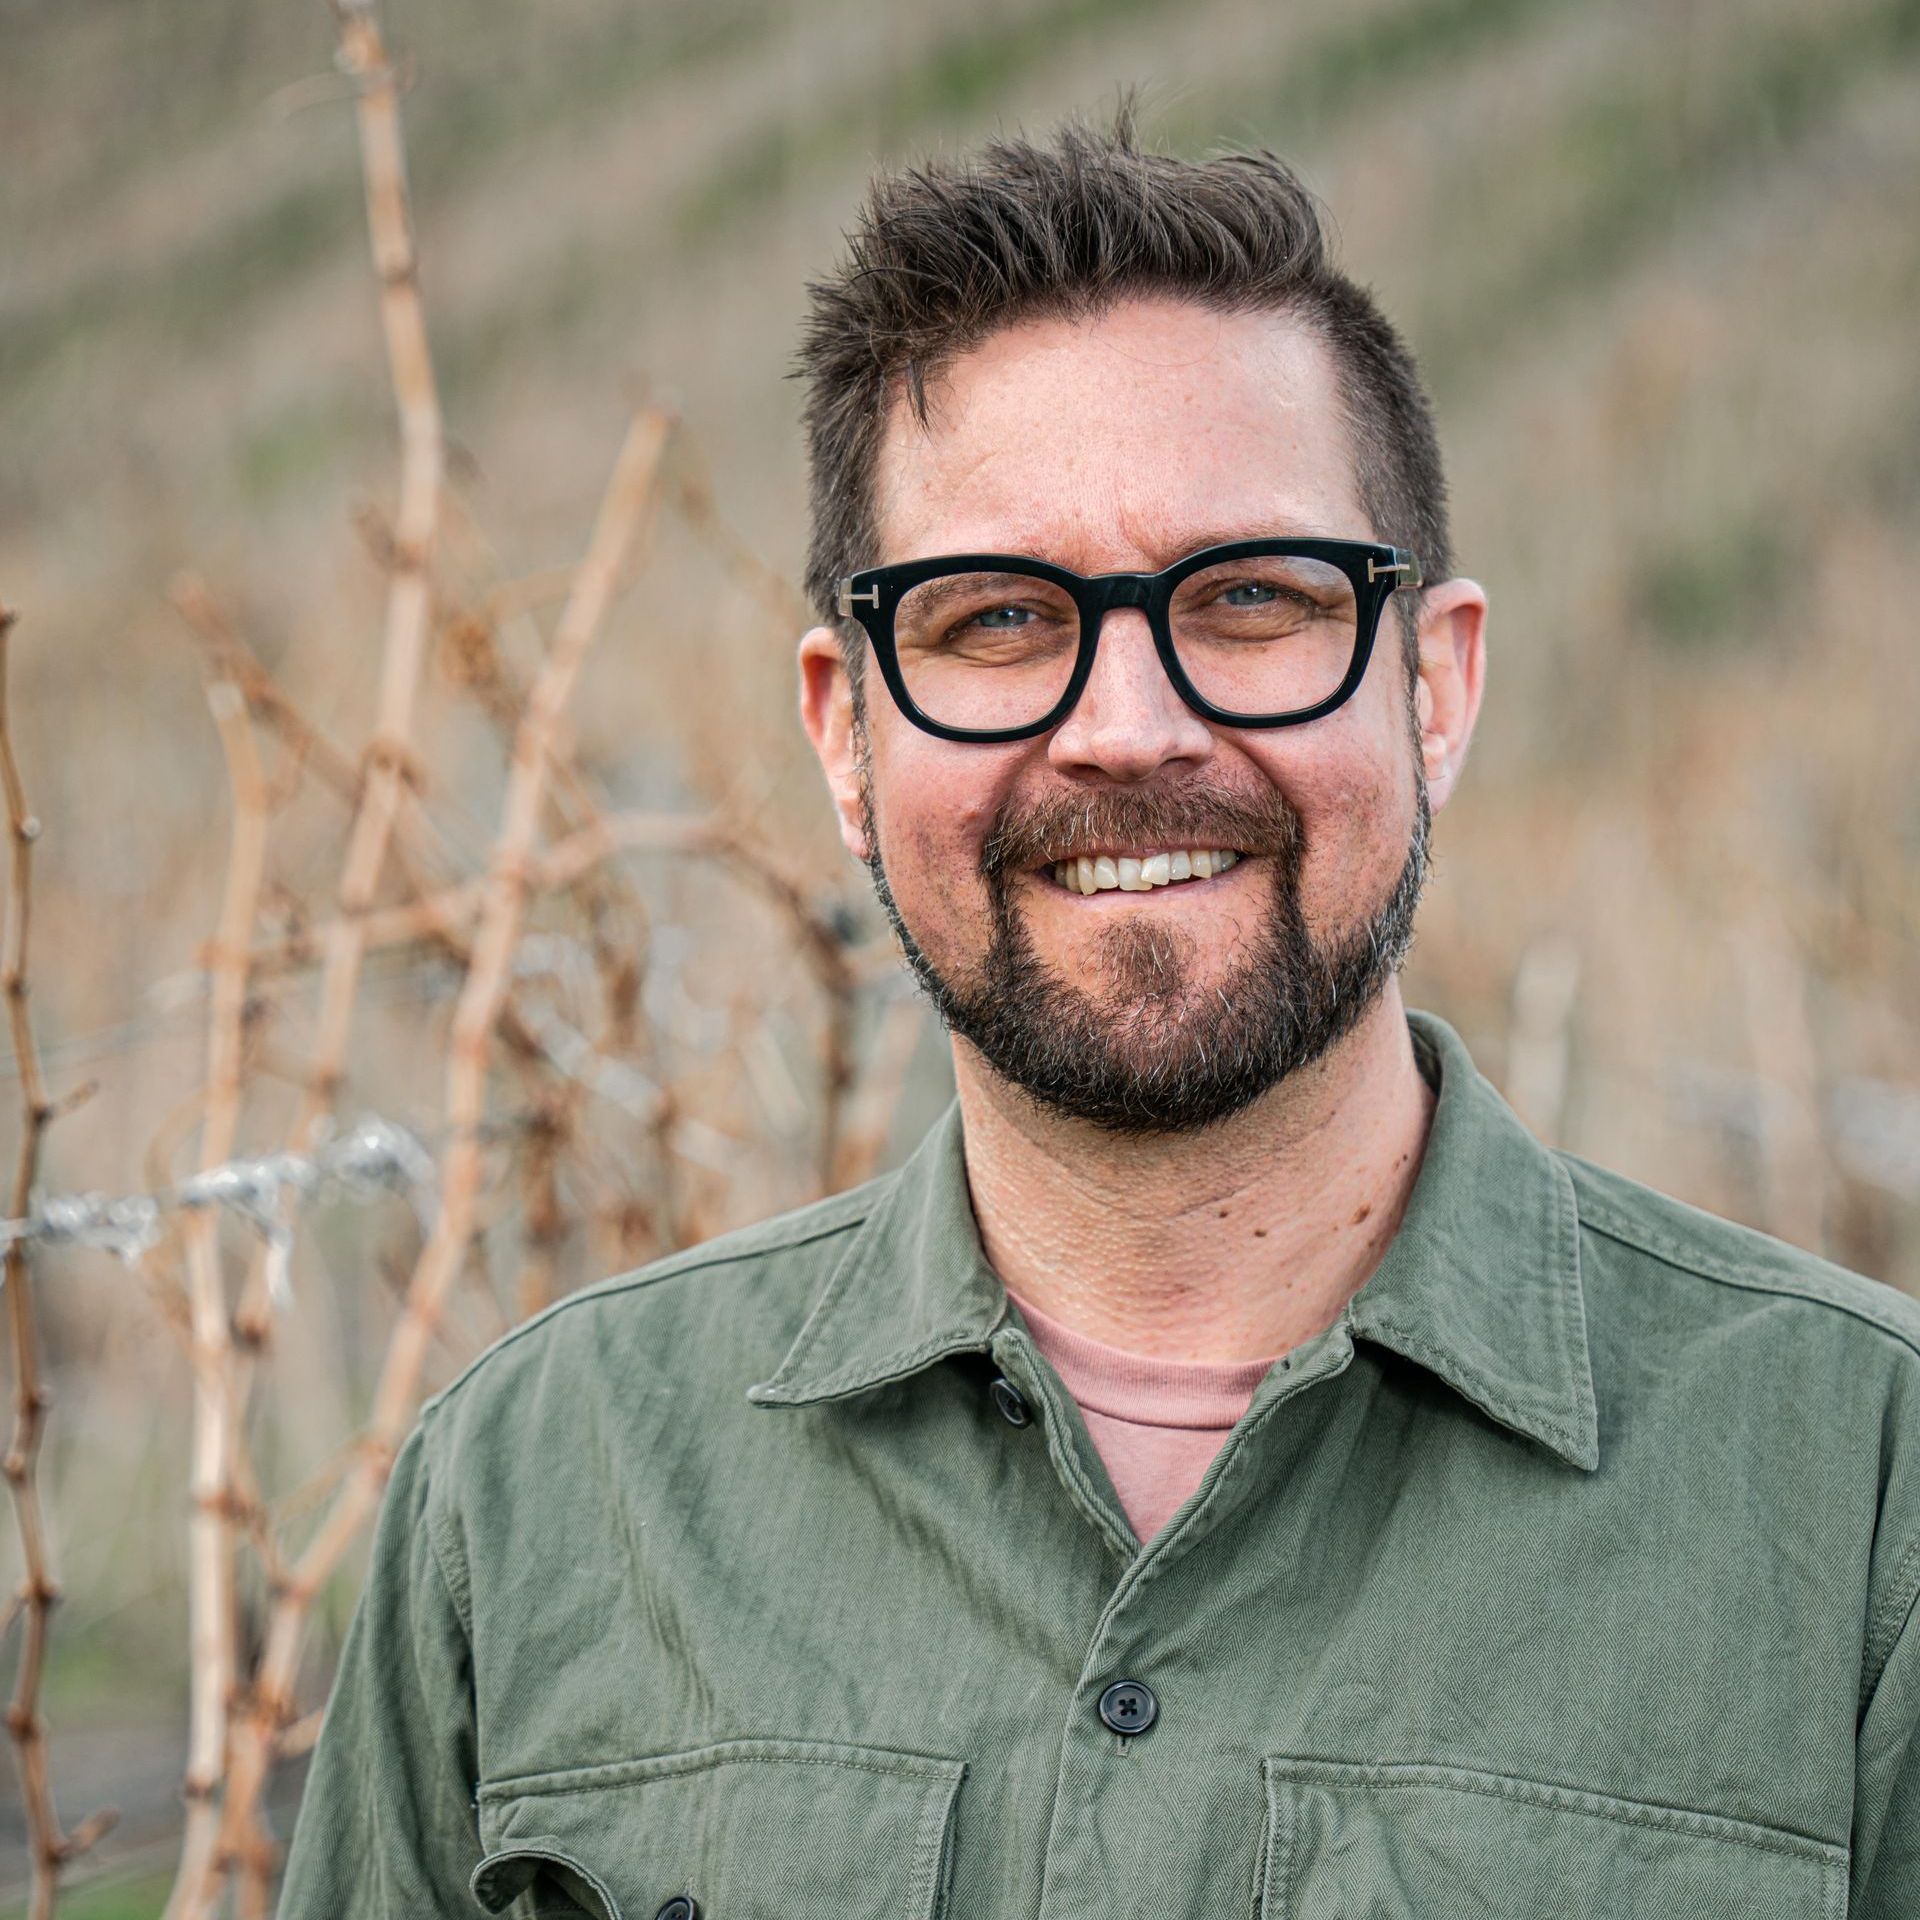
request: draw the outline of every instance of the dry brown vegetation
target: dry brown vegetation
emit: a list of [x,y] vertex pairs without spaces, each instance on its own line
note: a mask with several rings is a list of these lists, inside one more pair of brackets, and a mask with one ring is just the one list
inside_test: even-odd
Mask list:
[[[269,1913],[280,1854],[261,1802],[277,1762],[308,1744],[318,1709],[300,1697],[309,1615],[374,1513],[435,1355],[469,1355],[508,1318],[538,1311],[561,1287],[555,1258],[575,1228],[595,1229],[619,1266],[708,1232],[711,1205],[686,1167],[722,1175],[755,1148],[744,1062],[768,1041],[768,996],[743,979],[714,1032],[683,1047],[696,1064],[662,1063],[679,1032],[644,1003],[649,910],[615,860],[647,847],[758,893],[783,927],[782,948],[817,993],[801,1070],[782,1068],[813,1153],[802,1196],[867,1176],[882,1140],[855,1112],[854,1000],[867,957],[765,850],[734,784],[706,812],[619,812],[581,767],[568,712],[586,660],[616,603],[635,587],[663,505],[710,539],[720,525],[698,470],[674,464],[675,413],[654,401],[635,410],[582,558],[557,578],[450,583],[442,559],[446,442],[420,291],[400,129],[398,75],[368,4],[338,0],[342,69],[355,83],[371,241],[401,443],[397,513],[366,528],[387,588],[381,668],[372,734],[355,755],[328,741],[195,576],[177,578],[171,598],[202,647],[209,706],[226,763],[230,828],[216,932],[200,955],[207,983],[205,1069],[149,1147],[149,1228],[125,1247],[184,1347],[193,1389],[187,1577],[191,1685],[182,1858],[167,1914]],[[365,1414],[294,1492],[298,1524],[278,1514],[256,1451],[279,1375],[306,1357],[282,1350],[291,1239],[281,1193],[313,1191],[333,1137],[370,952],[395,949],[437,953],[457,981],[450,1018],[428,1043],[443,1054],[436,1164],[411,1140],[421,1215]],[[10,1723],[25,1784],[34,1920],[54,1911],[60,1872],[114,1823],[109,1809],[69,1833],[55,1812],[38,1691],[57,1586],[38,1496],[37,1449],[49,1401],[39,1383],[32,1269],[40,1247],[89,1237],[38,1189],[40,1143],[51,1116],[26,1011],[31,823],[0,706],[0,753],[15,844],[6,980],[26,1109],[7,1258],[19,1419],[7,1463],[26,1569],[19,1600],[26,1627]],[[453,696],[473,702],[499,736],[504,763],[497,825],[476,864],[458,860],[416,725],[428,657],[437,649]],[[268,903],[270,856],[309,786],[345,811],[339,876],[322,919],[290,888]],[[270,1077],[294,1095],[277,1158],[242,1143],[262,1122],[255,1084]],[[595,1165],[586,1107],[597,1093],[628,1120],[620,1166]],[[510,1310],[473,1283],[496,1239],[517,1267]],[[276,1038],[279,1015],[311,986],[311,1032],[293,1047]],[[904,1060],[897,1045],[882,1051],[867,1111],[882,1116]],[[482,1330],[446,1323],[462,1285],[489,1300]],[[263,1229],[249,1259],[222,1243],[229,1212]],[[518,668],[504,646],[510,617],[529,630]],[[496,1064],[512,1079],[516,1106],[493,1102]],[[516,1194],[518,1218],[501,1227],[495,1195]],[[175,1160],[192,1151],[194,1180],[175,1182]],[[718,569],[743,570],[723,540]],[[557,600],[549,632],[534,615]]]
[[[13,1217],[39,1192],[181,1193],[241,1157],[251,1184],[221,1204],[172,1208],[142,1265],[40,1241],[6,1248],[17,1598],[7,1620],[22,1811],[0,1810],[0,1898],[169,1862],[174,1913],[263,1912],[383,1473],[415,1405],[510,1324],[581,1283],[855,1180],[895,1157],[945,1094],[944,1061],[831,823],[791,711],[799,485],[784,365],[800,298],[873,154],[1091,103],[1108,79],[1170,70],[1158,131],[1179,150],[1259,138],[1302,162],[1436,381],[1464,565],[1494,597],[1490,696],[1465,787],[1443,816],[1408,998],[1444,1011],[1536,1128],[1574,1150],[1920,1292],[1920,663],[1899,589],[1920,560],[1920,396],[1910,292],[1920,281],[1920,16],[1908,0],[1572,9],[1542,0],[1379,0],[1335,11],[1048,0],[887,16],[838,0],[797,21],[756,5],[552,9],[416,7],[397,71],[366,8],[247,10],[195,0],[144,47],[145,17],[85,6],[21,25],[5,118],[30,144],[15,274],[1,291],[0,656],[11,846],[5,956],[15,1075]],[[275,1188],[262,1156],[320,1154],[362,1112],[404,1127],[432,1157],[426,1186]],[[263,1196],[299,1227],[283,1272],[256,1206]]]

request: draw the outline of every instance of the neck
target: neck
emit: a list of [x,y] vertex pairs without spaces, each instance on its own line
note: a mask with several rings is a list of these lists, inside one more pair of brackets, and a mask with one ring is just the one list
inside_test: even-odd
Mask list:
[[996,1074],[970,1045],[955,1038],[954,1057],[972,1202],[987,1257],[1010,1291],[1071,1329],[1125,1350],[1160,1358],[1221,1362],[1278,1356],[1330,1324],[1373,1271],[1398,1227],[1421,1163],[1436,1097],[1417,1066],[1396,978],[1364,1019],[1340,1044],[1230,1119],[1193,1135],[1125,1139],[1042,1109]]

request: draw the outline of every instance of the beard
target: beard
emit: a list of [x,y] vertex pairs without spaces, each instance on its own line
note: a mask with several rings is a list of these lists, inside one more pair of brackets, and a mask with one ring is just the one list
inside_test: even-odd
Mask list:
[[[881,863],[864,742],[859,749],[860,794],[871,882],[912,970],[949,1031],[964,1037],[1002,1078],[1042,1108],[1119,1136],[1185,1135],[1225,1120],[1328,1052],[1358,1024],[1405,961],[1429,864],[1430,808],[1415,719],[1416,820],[1400,875],[1366,918],[1323,940],[1313,936],[1302,912],[1300,878],[1307,853],[1305,824],[1276,787],[1252,797],[1197,782],[1166,788],[1110,788],[1040,803],[1017,815],[1003,806],[982,844],[981,869],[989,893],[993,934],[975,980],[961,984],[940,973],[903,920]],[[1252,933],[1241,936],[1227,977],[1209,984],[1195,975],[1196,941],[1171,915],[1147,905],[1099,930],[1086,984],[1063,976],[1035,951],[1027,921],[1015,911],[1009,877],[1091,845],[1228,849],[1266,857],[1269,880]]]

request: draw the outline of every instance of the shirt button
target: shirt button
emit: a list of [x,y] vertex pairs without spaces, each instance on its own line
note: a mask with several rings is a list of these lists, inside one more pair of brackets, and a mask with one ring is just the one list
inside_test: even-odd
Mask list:
[[998,1410],[1009,1423],[1016,1427],[1023,1427],[1030,1423],[1032,1416],[1028,1403],[1011,1381],[1003,1375],[995,1377],[990,1386],[990,1394]]
[[1098,1712],[1105,1725],[1117,1734],[1132,1735],[1146,1731],[1156,1722],[1158,1710],[1157,1700],[1151,1689],[1141,1682],[1123,1680],[1111,1684],[1099,1697]]
[[697,1903],[691,1896],[673,1896],[657,1910],[654,1920],[699,1920],[699,1909]]

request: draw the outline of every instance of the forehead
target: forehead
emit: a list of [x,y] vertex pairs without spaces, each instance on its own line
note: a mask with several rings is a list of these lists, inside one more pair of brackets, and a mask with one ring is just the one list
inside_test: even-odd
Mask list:
[[1285,314],[1216,314],[1182,300],[1127,300],[1096,320],[1041,319],[1002,329],[959,358],[928,389],[930,427],[920,428],[900,391],[892,399],[876,465],[877,564],[943,552],[1016,550],[1087,571],[1161,565],[1201,545],[1265,532],[1372,538],[1357,498],[1351,450],[1330,351],[1317,333]]

